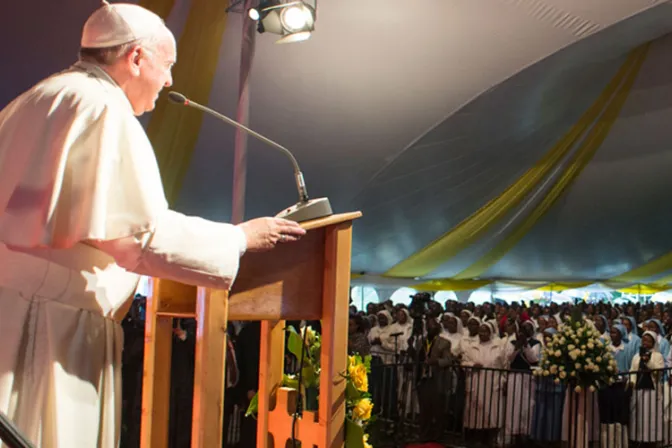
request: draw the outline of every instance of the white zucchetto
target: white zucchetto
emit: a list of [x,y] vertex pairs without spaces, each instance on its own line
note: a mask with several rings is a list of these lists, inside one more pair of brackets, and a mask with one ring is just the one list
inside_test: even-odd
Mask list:
[[110,4],[103,0],[103,6],[94,12],[88,19],[83,28],[81,43],[81,48],[108,48],[128,43],[156,35],[165,25],[163,20],[156,14],[138,5],[125,3]]

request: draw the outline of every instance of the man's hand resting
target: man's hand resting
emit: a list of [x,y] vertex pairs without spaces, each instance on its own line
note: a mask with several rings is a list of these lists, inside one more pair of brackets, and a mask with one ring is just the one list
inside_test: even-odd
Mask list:
[[266,217],[254,219],[238,225],[245,233],[247,240],[247,250],[251,252],[256,252],[269,250],[274,248],[278,242],[291,242],[299,240],[306,232],[299,224],[293,221],[277,218]]

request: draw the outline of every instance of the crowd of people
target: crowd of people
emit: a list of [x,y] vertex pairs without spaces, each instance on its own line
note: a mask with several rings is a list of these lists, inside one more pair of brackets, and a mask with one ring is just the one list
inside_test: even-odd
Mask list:
[[625,446],[628,441],[654,445],[670,438],[670,386],[665,369],[672,366],[672,352],[670,348],[672,305],[657,303],[633,303],[620,306],[608,303],[540,304],[496,303],[475,304],[450,301],[443,304],[433,301],[429,293],[417,293],[409,305],[391,303],[369,304],[365,311],[351,307],[349,353],[372,354],[372,389],[380,418],[396,421],[417,417],[420,427],[420,438],[427,441],[440,439],[445,431],[451,429],[487,446],[526,444],[532,441],[559,442],[570,438],[565,386],[530,374],[539,366],[544,347],[563,324],[577,311],[608,342],[619,370],[614,385],[594,393],[594,404],[587,404],[593,423],[587,431],[589,440],[601,441],[603,446]]
[[[620,306],[605,303],[561,305],[487,303],[480,305],[450,301],[442,305],[425,293],[415,294],[409,305],[391,303],[369,304],[365,311],[351,305],[348,352],[372,356],[370,387],[379,421],[397,429],[407,423],[420,424],[412,436],[425,441],[439,441],[456,434],[473,446],[528,446],[532,443],[554,444],[571,439],[566,387],[530,373],[539,366],[545,345],[577,310],[609,344],[618,366],[615,384],[595,393],[587,416],[590,421],[588,438],[606,447],[658,445],[672,440],[671,383],[666,368],[671,367],[672,306],[668,304],[631,304]],[[253,446],[256,434],[255,421],[241,415],[257,389],[259,332],[258,323],[233,323],[229,325],[229,349],[225,411],[227,415],[227,446]],[[175,320],[171,396],[171,422],[170,447],[188,446],[193,372],[194,325],[190,320]],[[135,447],[140,434],[135,434],[139,417],[144,318],[144,298],[138,298],[125,321],[124,378],[125,419],[124,441]],[[310,322],[311,327],[319,333],[319,322]]]

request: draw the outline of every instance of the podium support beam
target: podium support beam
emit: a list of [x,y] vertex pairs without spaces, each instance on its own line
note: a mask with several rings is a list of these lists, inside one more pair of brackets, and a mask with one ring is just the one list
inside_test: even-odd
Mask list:
[[228,291],[199,288],[196,307],[197,325],[195,356],[194,389],[192,424],[192,448],[199,448],[222,447],[223,409],[226,367]]
[[320,384],[319,409],[319,426],[323,432],[324,448],[344,447],[345,404],[345,380],[342,376],[347,367],[347,353],[349,310],[352,222],[346,222],[327,229],[325,250],[322,331],[321,369]]

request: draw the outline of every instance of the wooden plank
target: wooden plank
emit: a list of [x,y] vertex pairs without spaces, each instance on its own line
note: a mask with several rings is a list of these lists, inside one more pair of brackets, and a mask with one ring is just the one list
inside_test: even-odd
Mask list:
[[196,307],[197,287],[170,280],[160,279],[160,301],[158,302],[156,311],[159,315],[186,318],[191,318],[195,317]]
[[325,447],[336,448],[344,446],[345,399],[345,381],[342,375],[347,367],[347,352],[349,313],[350,273],[352,237],[352,222],[345,222],[327,229],[325,260],[322,332],[321,368],[319,410],[319,422],[322,427]]
[[322,282],[323,274],[325,229],[319,228],[307,233],[300,241],[289,244],[280,244],[273,251],[260,253],[247,253],[241,259],[239,273],[232,289],[229,304],[229,316],[231,320],[311,320],[320,319],[322,312]]
[[284,331],[285,321],[261,321],[259,385],[258,396],[257,448],[271,448],[284,446],[286,440],[275,440],[270,431],[272,427],[270,411],[276,408],[276,391],[282,381],[284,365],[285,336]]
[[159,306],[164,280],[150,279],[150,292],[147,298],[144,351],[141,427],[141,448],[168,448],[168,437],[172,344],[172,317],[158,316],[156,311]]
[[194,389],[192,428],[192,448],[203,448],[222,447],[223,408],[225,385],[225,377],[227,314],[228,291],[198,288],[198,295],[196,301],[197,326],[195,358]]

